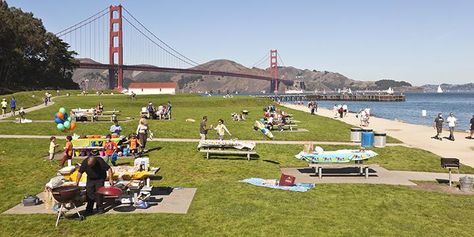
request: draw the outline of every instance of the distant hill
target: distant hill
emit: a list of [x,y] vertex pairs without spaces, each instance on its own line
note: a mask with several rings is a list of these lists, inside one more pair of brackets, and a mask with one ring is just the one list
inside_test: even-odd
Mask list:
[[[251,79],[213,76],[185,74],[126,71],[124,74],[124,88],[132,81],[141,82],[164,82],[173,81],[178,83],[178,92],[200,92],[211,91],[219,93],[230,92],[252,92],[269,91],[269,82]],[[414,88],[409,83],[390,80],[370,81],[359,81],[350,79],[343,75],[335,72],[301,69],[293,67],[279,67],[279,77],[294,80],[294,86],[279,86],[288,89],[302,89],[310,91],[316,90],[320,91],[324,90],[329,91],[340,89],[349,88],[353,90],[385,90],[391,87],[397,91],[410,89]],[[253,68],[249,68],[230,60],[220,59],[218,60],[213,60],[195,67],[194,69],[212,70],[243,73],[269,76],[268,69]],[[89,89],[103,89],[107,88],[108,70],[76,69],[73,76],[73,80],[80,85],[85,86],[81,82],[88,78],[89,81]],[[82,61],[90,63],[97,63],[90,59],[79,59]]]
[[[474,91],[474,83],[468,83],[466,84],[442,84],[440,85],[443,90],[443,91],[448,92],[448,91],[453,92],[463,92]],[[420,87],[426,92],[436,92],[439,85],[435,85],[427,84]]]

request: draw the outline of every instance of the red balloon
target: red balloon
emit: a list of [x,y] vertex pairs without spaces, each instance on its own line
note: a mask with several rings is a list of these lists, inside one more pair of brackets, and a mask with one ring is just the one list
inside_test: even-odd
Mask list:
[[60,112],[59,112],[55,115],[62,120],[64,120],[64,114]]
[[70,130],[67,129],[63,129],[65,130],[62,130],[62,132],[66,133]]

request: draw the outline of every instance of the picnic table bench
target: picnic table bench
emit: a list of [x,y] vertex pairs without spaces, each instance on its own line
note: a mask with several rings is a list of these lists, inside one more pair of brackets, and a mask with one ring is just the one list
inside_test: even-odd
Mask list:
[[250,160],[250,156],[252,155],[256,155],[257,154],[256,151],[250,150],[240,150],[218,149],[212,149],[206,148],[204,149],[200,149],[199,152],[206,153],[206,159],[209,159],[211,153],[212,154],[237,154],[237,155],[241,154],[246,155],[248,160]]
[[369,166],[365,165],[361,162],[356,162],[355,164],[343,163],[313,163],[309,164],[309,167],[313,168],[315,175],[318,175],[319,179],[322,179],[323,173],[323,168],[335,168],[354,167],[358,167],[359,169],[359,175],[365,175],[366,180],[369,176]]

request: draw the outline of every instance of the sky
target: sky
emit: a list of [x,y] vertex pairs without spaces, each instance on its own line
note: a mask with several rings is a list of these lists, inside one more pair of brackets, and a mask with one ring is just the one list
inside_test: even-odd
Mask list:
[[359,80],[378,80],[383,79],[404,80],[416,85],[450,83],[460,84],[474,82],[474,1],[420,0],[401,0],[395,1],[365,0],[351,1],[333,0],[329,1],[303,0],[286,1],[282,0],[211,0],[189,1],[181,0],[143,1],[51,0],[8,0],[9,5],[34,13],[35,17],[41,18],[47,30],[51,32],[58,32],[96,13],[110,5],[121,4],[155,34],[178,51],[197,62],[202,63],[216,59],[229,59],[247,66],[252,66],[272,49],[277,49],[285,66],[292,66],[303,69],[338,72],[352,79]]

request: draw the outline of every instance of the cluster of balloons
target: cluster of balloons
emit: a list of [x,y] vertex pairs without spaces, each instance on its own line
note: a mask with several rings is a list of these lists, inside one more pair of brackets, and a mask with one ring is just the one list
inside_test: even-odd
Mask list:
[[76,127],[76,123],[74,122],[72,122],[72,118],[68,116],[68,115],[65,108],[63,107],[61,107],[57,113],[55,115],[55,120],[54,120],[57,125],[57,129],[63,132],[66,132],[74,130]]

